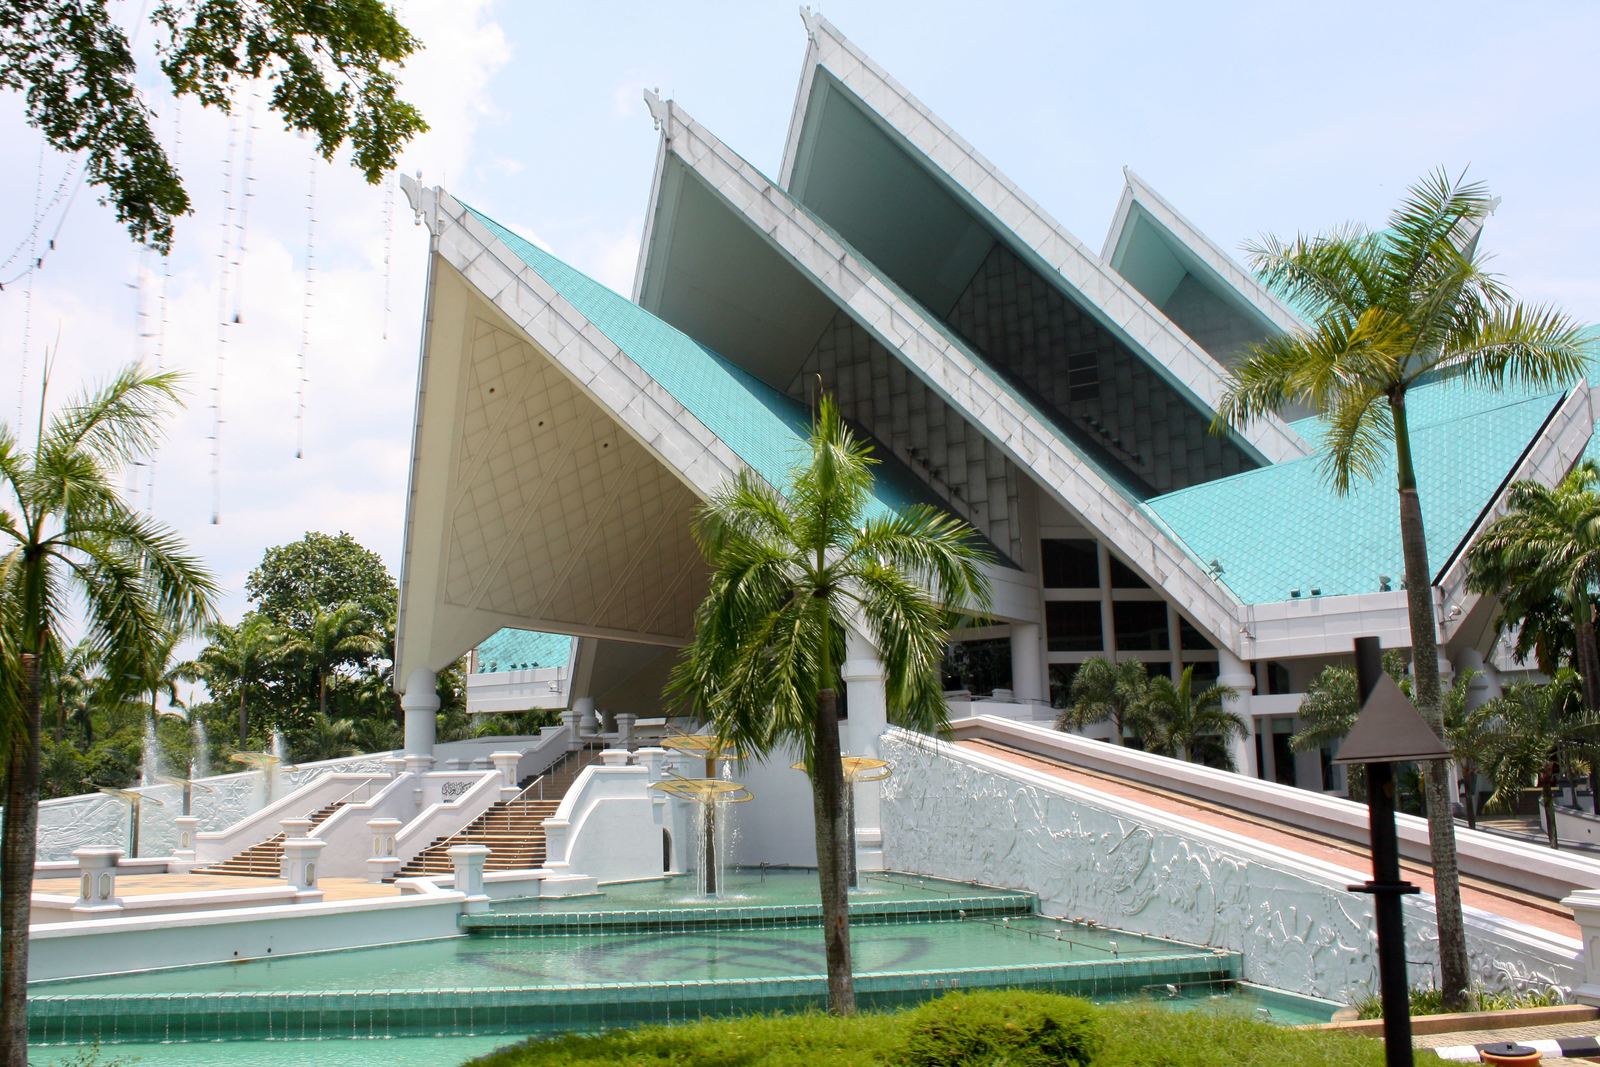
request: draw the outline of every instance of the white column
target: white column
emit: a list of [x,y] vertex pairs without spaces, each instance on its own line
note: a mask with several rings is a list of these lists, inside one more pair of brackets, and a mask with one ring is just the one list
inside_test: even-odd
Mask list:
[[515,796],[519,791],[518,787],[517,770],[521,757],[521,752],[510,751],[491,753],[489,758],[494,767],[500,772],[502,779],[501,793],[502,799],[508,799]]
[[638,717],[635,713],[618,712],[614,716],[614,721],[616,725],[617,744],[623,747],[627,745],[630,739],[633,726]]
[[436,691],[437,679],[435,672],[418,667],[409,675],[401,702],[405,718],[405,754],[432,757],[436,732],[436,716],[441,705]]
[[1035,704],[1044,700],[1045,696],[1044,670],[1041,652],[1041,627],[1036,623],[1012,623],[1010,644],[1012,675],[1012,687],[1015,699],[1024,703]]
[[282,878],[296,890],[295,900],[310,902],[320,900],[323,894],[316,886],[319,874],[317,866],[320,854],[327,844],[324,840],[306,837],[289,837],[284,842],[284,850],[282,862]]
[[598,732],[599,726],[594,697],[589,696],[580,696],[573,701],[573,710],[578,713],[579,721],[578,727],[581,734],[593,734]]
[[178,832],[178,846],[174,851],[169,870],[177,872],[186,871],[196,865],[195,838],[200,820],[197,816],[188,815],[175,817],[173,821]]
[[[844,754],[878,758],[879,740],[887,727],[887,708],[883,667],[876,648],[869,641],[852,631],[847,637],[845,662],[841,671],[846,687],[848,717],[841,727],[841,747]],[[880,783],[866,782],[853,786],[858,870],[882,870],[884,865],[882,847]]]
[[115,893],[116,868],[125,851],[119,848],[99,847],[82,847],[71,853],[80,866],[80,897],[71,908],[75,912],[121,911],[122,903]]
[[403,824],[402,820],[393,818],[377,818],[366,821],[372,837],[372,851],[366,861],[369,882],[380,883],[396,872],[402,864],[396,853],[396,836]]
[[1231,750],[1236,770],[1252,777],[1260,777],[1260,768],[1256,765],[1254,740],[1256,725],[1251,709],[1251,696],[1255,687],[1255,677],[1249,666],[1229,649],[1219,647],[1219,684],[1228,686],[1236,691],[1236,697],[1226,702],[1226,707],[1240,715],[1248,725],[1246,736],[1231,742]]
[[484,845],[458,845],[447,850],[447,854],[452,862],[454,889],[466,895],[464,911],[469,914],[486,912],[489,906],[489,899],[484,890],[484,867],[491,850]]

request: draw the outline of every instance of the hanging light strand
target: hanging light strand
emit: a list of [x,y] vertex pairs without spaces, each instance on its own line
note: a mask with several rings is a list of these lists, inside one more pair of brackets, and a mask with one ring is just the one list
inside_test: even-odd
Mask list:
[[[170,311],[169,301],[172,272],[172,252],[161,256],[162,276],[158,294],[158,319],[153,349],[155,367],[158,373],[165,369],[166,348]],[[175,167],[181,167],[182,133],[181,111],[182,107],[182,98],[175,98],[172,107],[172,148],[170,154]],[[153,497],[157,454],[153,451],[146,461],[145,511],[153,514]]]
[[210,436],[212,499],[211,524],[220,525],[221,485],[220,440],[223,421],[223,391],[227,358],[228,329],[232,299],[230,272],[233,260],[232,245],[234,235],[234,166],[238,144],[239,127],[237,113],[230,110],[227,148],[223,163],[222,183],[221,242],[217,255],[219,262],[219,296],[214,381],[212,388],[212,427]]
[[391,307],[392,253],[395,204],[395,180],[392,175],[385,181],[383,262],[384,270],[383,295],[383,311],[381,327],[381,337],[386,340]]
[[298,379],[295,459],[302,459],[304,451],[306,399],[308,378],[308,361],[314,292],[315,265],[316,199],[316,179],[318,158],[313,151],[308,172],[308,189],[306,199],[306,216],[307,220],[302,328],[298,356]]
[[[16,426],[20,434],[23,425],[24,399],[27,390],[28,368],[31,345],[31,323],[33,303],[33,276],[31,268],[27,274],[28,282],[24,295],[23,327],[21,333],[21,365],[18,385]],[[29,253],[30,263],[37,260],[38,252],[37,243],[40,230],[40,207],[42,198],[45,141],[41,138],[36,166],[36,175],[33,210],[34,225],[30,228]]]

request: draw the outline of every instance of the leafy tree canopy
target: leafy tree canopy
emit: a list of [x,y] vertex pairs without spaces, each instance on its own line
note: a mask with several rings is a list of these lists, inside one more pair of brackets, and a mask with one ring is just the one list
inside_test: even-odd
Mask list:
[[328,614],[347,603],[357,603],[370,613],[375,626],[394,613],[398,587],[380,557],[344,532],[334,535],[309,531],[301,540],[267,549],[260,564],[246,579],[245,590],[261,615],[301,635],[310,634],[317,614]]
[[[394,167],[399,148],[428,127],[417,110],[397,95],[396,71],[420,45],[383,0],[162,0],[134,32],[154,31],[157,60],[175,95],[196,97],[205,106],[229,110],[239,82],[262,80],[272,85],[267,102],[288,129],[315,137],[318,153],[330,160],[348,140],[353,163],[373,184]],[[0,6],[0,86],[25,93],[26,118],[58,152],[85,153],[86,174],[135,239],[169,251],[175,218],[189,212],[191,198],[154,130],[155,113],[137,86],[138,71],[128,30],[116,23],[106,0],[9,0]]]

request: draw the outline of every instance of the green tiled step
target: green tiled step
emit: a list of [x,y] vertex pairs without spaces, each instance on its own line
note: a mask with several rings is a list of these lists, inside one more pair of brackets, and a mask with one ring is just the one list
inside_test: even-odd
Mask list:
[[[189,1042],[268,1038],[289,1039],[568,1032],[745,1013],[791,1011],[824,1006],[827,981],[821,976],[636,983],[601,983],[465,989],[34,996],[29,1003],[30,1041],[36,1044],[62,1046],[158,1041]],[[858,1000],[866,1008],[888,1008],[918,1002],[953,988],[1012,987],[1053,990],[1094,997],[1126,995],[1170,983],[1181,987],[1237,979],[1239,954],[1203,951],[1162,957],[857,974],[855,982]]]
[[[503,912],[461,916],[460,928],[472,934],[497,936],[581,936],[601,932],[665,932],[815,926],[821,924],[821,904],[765,905],[736,905],[718,904],[702,908],[611,909],[584,911],[507,913]],[[1017,893],[965,897],[955,896],[935,900],[851,901],[850,910],[851,925],[899,922],[935,922],[1031,915],[1038,902],[1033,894]]]

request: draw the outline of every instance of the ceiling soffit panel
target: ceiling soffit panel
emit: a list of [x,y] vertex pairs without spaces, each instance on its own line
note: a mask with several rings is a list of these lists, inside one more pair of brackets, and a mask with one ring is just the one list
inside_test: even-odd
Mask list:
[[[1202,410],[1214,410],[1226,382],[1224,368],[1097,256],[1085,247],[962,138],[849,41],[819,13],[802,12],[811,41],[802,85],[809,85],[804,110],[796,110],[781,173],[788,188],[803,189],[806,180],[797,163],[812,156],[803,142],[816,136],[821,125],[814,113],[818,100],[831,92],[846,91],[881,128],[894,134],[956,193],[1016,240],[1017,249],[1084,297],[1089,308],[1130,347],[1149,354],[1152,367],[1187,392]],[[1278,418],[1253,421],[1240,435],[1270,463],[1311,454],[1309,446]]]
[[459,455],[450,506],[444,600],[453,606],[575,628],[687,637],[692,633],[693,595],[703,584],[692,573],[704,567],[688,529],[697,497],[523,336],[507,327],[493,310],[485,307],[468,325],[466,383],[459,419]]

